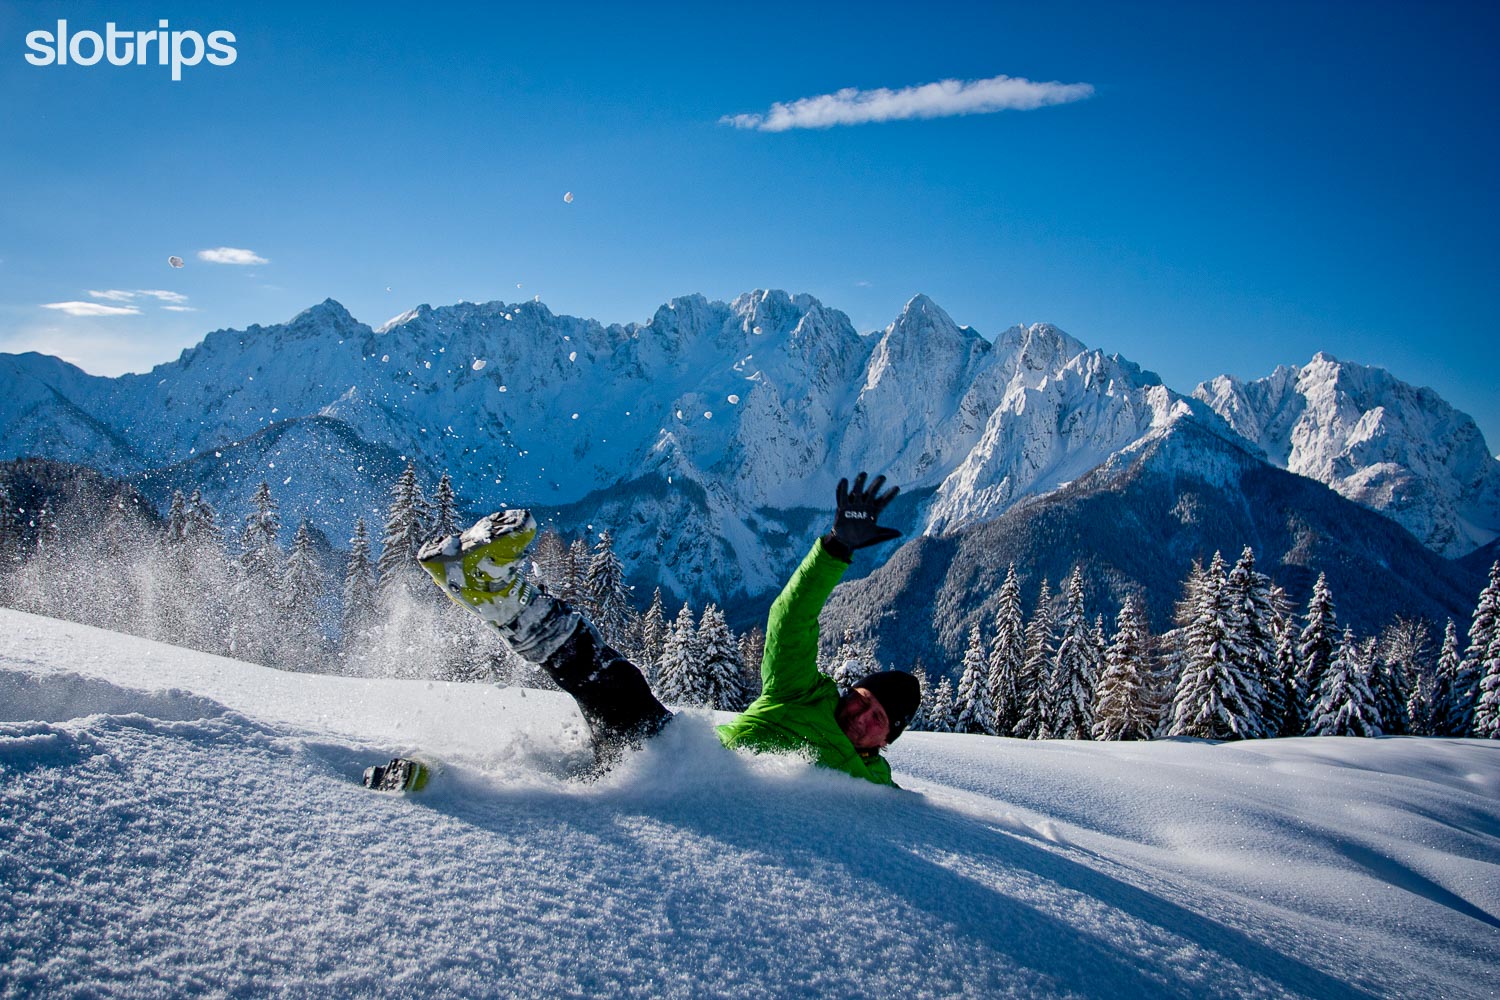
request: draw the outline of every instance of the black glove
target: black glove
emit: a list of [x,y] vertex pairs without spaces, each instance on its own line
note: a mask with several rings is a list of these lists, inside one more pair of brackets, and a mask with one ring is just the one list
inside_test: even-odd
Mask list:
[[874,545],[899,537],[902,533],[894,528],[878,526],[877,522],[878,514],[898,495],[899,487],[893,487],[882,496],[879,492],[886,479],[881,474],[865,489],[866,472],[857,474],[852,489],[847,479],[841,479],[837,488],[837,509],[833,529],[827,539],[835,543],[829,546],[831,553],[841,558],[857,549]]

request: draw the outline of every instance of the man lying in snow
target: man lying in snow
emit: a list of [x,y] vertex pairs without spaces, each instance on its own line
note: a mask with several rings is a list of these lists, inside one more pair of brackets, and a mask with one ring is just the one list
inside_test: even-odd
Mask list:
[[[899,491],[895,486],[882,496],[883,475],[866,488],[862,472],[851,487],[846,479],[839,482],[834,527],[814,545],[774,603],[769,616],[762,669],[763,693],[741,715],[717,730],[724,745],[761,751],[810,753],[818,764],[881,784],[893,784],[890,767],[879,751],[900,735],[918,708],[919,688],[914,676],[897,670],[872,674],[841,698],[834,682],[816,669],[820,610],[858,549],[894,539],[900,532],[877,524],[878,515]],[[423,546],[417,558],[448,596],[489,623],[517,654],[542,667],[577,703],[590,728],[600,769],[609,767],[626,748],[658,732],[673,716],[653,695],[639,669],[611,647],[579,612],[526,579],[524,552],[536,534],[536,523],[527,510],[516,509],[488,515],[462,534],[434,540]]]

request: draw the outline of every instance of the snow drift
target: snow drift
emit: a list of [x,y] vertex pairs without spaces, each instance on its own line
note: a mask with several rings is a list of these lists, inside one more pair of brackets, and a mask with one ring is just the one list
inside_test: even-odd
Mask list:
[[[567,778],[586,757],[581,721],[565,696],[518,689],[288,674],[74,624],[0,610],[0,956],[0,996],[117,994],[791,996],[1487,996],[1500,969],[1500,747],[1478,741],[1421,739],[1093,744],[908,733],[891,756],[902,791],[885,790],[787,757],[740,757],[717,746],[706,715],[688,713],[606,780],[586,785]],[[407,798],[369,793],[356,783],[362,767],[396,751],[419,751],[442,767],[428,792]]]

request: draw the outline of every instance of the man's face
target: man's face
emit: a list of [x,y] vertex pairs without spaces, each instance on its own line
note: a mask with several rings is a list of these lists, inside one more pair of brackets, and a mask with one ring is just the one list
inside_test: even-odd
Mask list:
[[890,724],[885,710],[877,698],[867,688],[857,687],[842,698],[836,710],[836,720],[842,730],[857,750],[864,752],[881,749],[887,744]]

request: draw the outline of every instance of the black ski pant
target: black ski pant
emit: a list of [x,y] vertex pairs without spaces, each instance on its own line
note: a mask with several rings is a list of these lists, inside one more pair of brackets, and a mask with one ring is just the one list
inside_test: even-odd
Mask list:
[[512,624],[495,627],[517,654],[539,666],[565,691],[573,697],[591,732],[598,774],[617,763],[625,750],[658,733],[674,715],[656,699],[640,669],[607,643],[593,625],[565,602],[540,590]]

